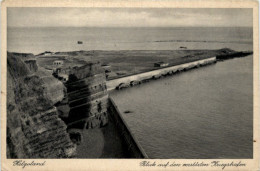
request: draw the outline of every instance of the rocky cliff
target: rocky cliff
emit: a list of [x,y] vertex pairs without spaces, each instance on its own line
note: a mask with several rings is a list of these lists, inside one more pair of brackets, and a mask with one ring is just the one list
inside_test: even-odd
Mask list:
[[105,81],[105,74],[99,62],[89,62],[81,66],[77,66],[72,68],[66,68],[58,69],[55,76],[59,78],[64,81],[63,77],[69,78],[63,82],[67,90],[65,100],[58,105],[58,108],[62,116],[68,125],[72,128],[84,128],[88,129],[90,128],[101,127],[107,124],[108,121],[107,112],[108,96]]
[[[76,146],[72,143],[66,130],[67,126],[65,124],[59,117],[54,103],[56,103],[63,98],[63,87],[62,83],[55,82],[53,76],[44,76],[40,74],[35,60],[32,54],[24,54],[8,53],[7,58],[7,135],[7,158],[60,158],[73,157]],[[52,95],[56,92],[59,95]],[[47,84],[49,80],[51,84]],[[61,85],[57,89],[57,85]]]

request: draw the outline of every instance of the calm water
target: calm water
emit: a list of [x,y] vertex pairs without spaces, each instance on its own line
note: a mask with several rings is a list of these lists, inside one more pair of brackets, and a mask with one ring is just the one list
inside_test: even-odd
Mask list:
[[[7,35],[7,50],[13,52],[28,52],[37,54],[46,51],[65,51],[88,50],[168,50],[179,49],[180,46],[185,46],[189,49],[217,49],[227,47],[229,47],[235,50],[253,50],[248,48],[248,45],[252,45],[252,28],[65,28],[60,27],[56,28],[8,28]],[[77,44],[78,40],[83,41],[82,45]]]
[[[165,78],[135,87],[120,91],[115,92],[111,95],[134,134],[150,158],[252,158],[252,141],[253,91],[252,56],[244,58],[234,59],[222,62],[218,62],[217,64],[179,74],[171,77]],[[127,110],[133,111],[133,113],[123,114]]]

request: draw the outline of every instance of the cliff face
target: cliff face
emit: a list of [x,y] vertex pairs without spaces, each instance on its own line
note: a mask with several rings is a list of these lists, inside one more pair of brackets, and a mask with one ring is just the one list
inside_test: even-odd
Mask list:
[[[67,69],[61,69],[56,73],[57,77],[65,77],[69,79],[64,83],[67,89],[67,93],[66,100],[63,104],[69,104],[66,112],[62,112],[65,119],[69,127],[76,128],[86,128],[86,129],[104,126],[108,121],[107,112],[108,96],[105,81],[105,75],[104,71],[101,67],[99,62],[94,62],[88,63],[80,67],[75,67]],[[64,108],[65,105],[61,105],[57,108]]]
[[60,81],[51,75],[52,74],[43,70],[40,70],[43,68],[39,68],[41,69],[36,72],[37,76],[39,76],[43,82],[42,86],[43,86],[45,90],[44,92],[47,98],[51,100],[52,104],[56,104],[58,102],[62,101],[65,95],[66,89],[66,88],[61,81]]
[[26,65],[27,63],[27,66],[31,71],[36,72],[38,69],[38,67],[36,63],[36,62],[35,58],[34,60],[27,60],[23,61],[25,62]]
[[[32,59],[30,62],[25,62],[24,58],[28,56],[31,58],[32,54],[18,54],[8,53],[7,60],[7,103],[7,158],[57,158],[72,157],[74,154],[75,146],[71,141],[67,132],[65,123],[59,118],[56,108],[54,105],[58,100],[62,99],[61,97],[57,98],[53,98],[54,96],[50,96],[51,92],[55,92],[55,89],[52,89],[52,84],[48,85],[46,80],[53,79],[50,76],[44,77],[37,73],[38,68],[36,64]],[[53,88],[57,85],[53,84]],[[63,96],[62,92],[59,96]],[[60,90],[63,91],[63,86]]]

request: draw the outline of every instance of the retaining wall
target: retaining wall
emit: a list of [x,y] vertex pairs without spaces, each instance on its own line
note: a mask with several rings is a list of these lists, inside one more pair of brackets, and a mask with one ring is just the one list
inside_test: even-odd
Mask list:
[[164,68],[143,73],[138,74],[120,78],[112,80],[106,82],[108,92],[109,91],[115,89],[119,84],[123,83],[128,84],[132,81],[141,81],[143,80],[157,78],[161,76],[169,74],[173,74],[176,72],[177,72],[189,69],[203,65],[207,65],[216,62],[216,57],[213,57],[205,59],[196,61],[183,64],[169,67]]
[[120,133],[122,137],[122,138],[126,144],[127,145],[130,156],[134,158],[148,158],[147,154],[145,152],[137,140],[131,132],[127,124],[122,117],[121,114],[113,100],[110,97],[109,99],[109,113],[112,117],[116,125],[116,126]]

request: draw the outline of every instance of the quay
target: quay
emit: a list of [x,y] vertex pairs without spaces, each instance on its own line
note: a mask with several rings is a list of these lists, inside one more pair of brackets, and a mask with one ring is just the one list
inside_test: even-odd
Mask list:
[[122,116],[116,105],[113,100],[114,99],[109,98],[109,113],[113,119],[115,123],[115,124],[121,135],[124,142],[128,148],[128,154],[130,154],[131,158],[149,158],[138,141],[133,134],[127,124],[122,117]]

